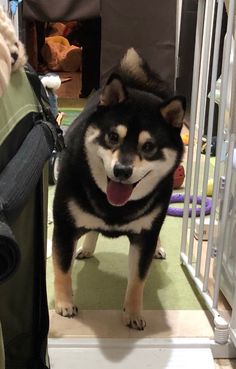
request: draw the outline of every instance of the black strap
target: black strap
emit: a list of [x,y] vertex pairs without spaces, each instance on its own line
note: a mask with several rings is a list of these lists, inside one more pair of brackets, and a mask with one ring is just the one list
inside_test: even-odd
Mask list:
[[42,108],[44,116],[44,122],[50,130],[54,139],[55,147],[56,151],[62,151],[65,147],[65,146],[62,129],[59,126],[52,112],[51,108],[45,89],[40,80],[37,74],[32,67],[28,64],[25,67],[25,71],[28,79],[35,94]]

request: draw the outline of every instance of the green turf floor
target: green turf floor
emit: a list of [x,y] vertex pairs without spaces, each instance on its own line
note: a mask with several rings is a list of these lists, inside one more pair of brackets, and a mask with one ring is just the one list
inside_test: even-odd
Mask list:
[[60,108],[60,111],[64,113],[62,121],[62,126],[69,126],[79,115],[82,112],[83,108],[68,108],[62,107],[64,108]]

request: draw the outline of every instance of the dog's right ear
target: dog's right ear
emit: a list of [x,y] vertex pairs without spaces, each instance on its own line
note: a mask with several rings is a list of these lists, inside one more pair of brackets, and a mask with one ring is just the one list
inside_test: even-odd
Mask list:
[[100,96],[100,105],[104,106],[108,106],[115,105],[122,102],[123,101],[127,98],[127,91],[119,75],[117,74],[112,74],[108,80],[106,85],[103,90]]
[[162,104],[162,106],[160,110],[162,115],[169,124],[176,128],[182,128],[186,107],[186,101],[185,97],[181,96],[176,96],[168,100]]

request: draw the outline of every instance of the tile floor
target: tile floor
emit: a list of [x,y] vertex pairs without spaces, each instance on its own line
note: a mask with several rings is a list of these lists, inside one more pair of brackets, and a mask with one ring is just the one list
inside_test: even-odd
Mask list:
[[[187,337],[191,338],[198,337],[213,337],[213,333],[211,317],[209,313],[201,311],[145,311],[145,316],[148,324],[145,330],[140,332],[124,327],[122,323],[121,312],[112,310],[100,311],[81,311],[76,319],[69,319],[58,316],[52,309],[50,312],[50,327],[49,338],[109,338],[130,338],[134,339],[151,338],[166,338]],[[236,369],[236,359],[232,360],[222,359],[215,360],[215,369]]]

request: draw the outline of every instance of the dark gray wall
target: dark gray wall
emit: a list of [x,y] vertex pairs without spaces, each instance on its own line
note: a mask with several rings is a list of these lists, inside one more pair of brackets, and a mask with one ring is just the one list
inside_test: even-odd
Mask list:
[[129,47],[134,47],[142,54],[153,69],[157,72],[174,87],[175,71],[175,54],[176,32],[176,0],[150,0],[146,1],[136,0],[101,0],[101,7],[102,29],[101,62],[101,76],[102,82],[110,71],[118,62]]

